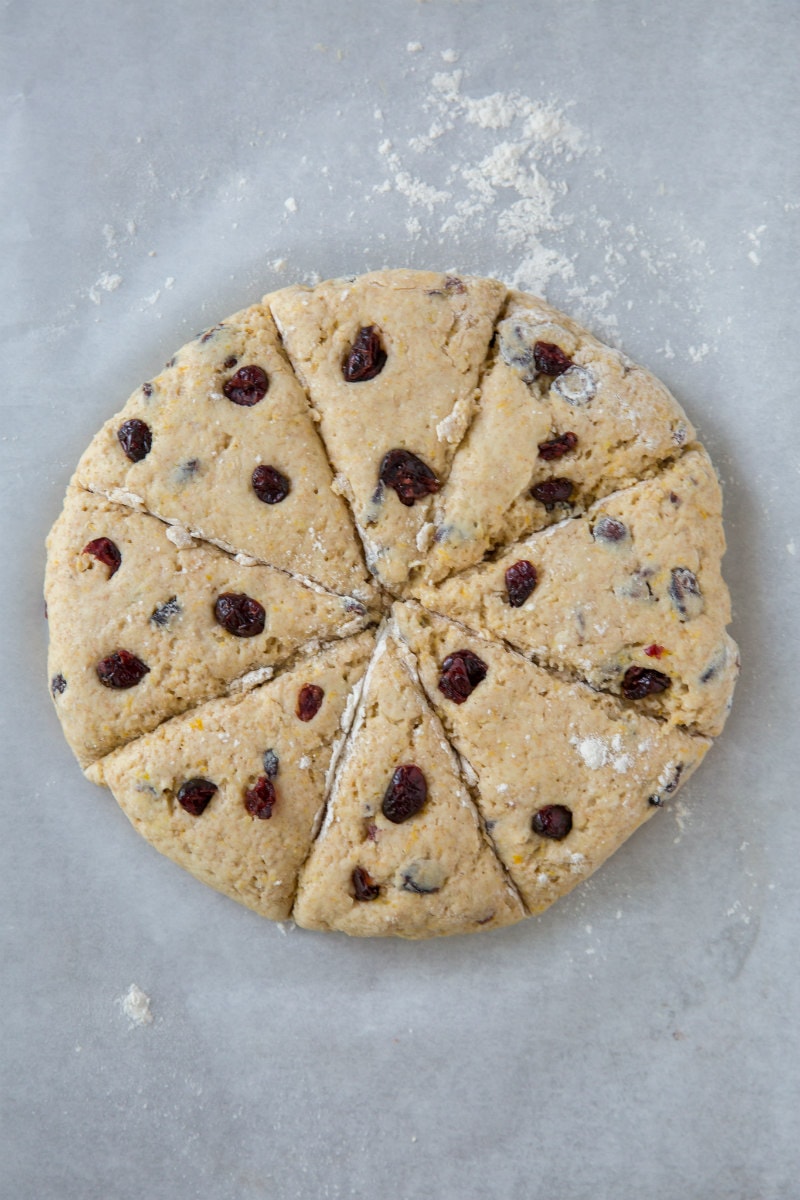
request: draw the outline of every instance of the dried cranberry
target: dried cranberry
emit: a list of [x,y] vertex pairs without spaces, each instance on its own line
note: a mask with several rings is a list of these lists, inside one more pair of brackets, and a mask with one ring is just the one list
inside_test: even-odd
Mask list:
[[277,504],[284,500],[288,495],[291,489],[291,484],[289,479],[275,468],[271,466],[262,464],[256,467],[253,472],[251,481],[253,489],[258,499],[267,504]]
[[559,459],[568,453],[574,450],[577,445],[578,439],[576,434],[570,431],[538,444],[538,457],[548,461]]
[[457,651],[446,657],[443,663],[438,686],[440,691],[449,699],[458,704],[465,702],[478,684],[484,680],[488,671],[487,664],[471,651],[466,649]]
[[237,637],[254,637],[263,632],[265,625],[265,610],[259,602],[245,594],[223,593],[217,598],[214,608],[215,619],[228,632]]
[[624,540],[628,534],[627,528],[623,522],[610,516],[601,516],[591,530],[593,538],[600,541],[614,543]]
[[544,806],[535,813],[531,823],[533,831],[540,836],[559,841],[564,839],[570,833],[573,823],[572,812],[568,807],[556,804]]
[[259,365],[249,365],[241,368],[229,379],[225,382],[222,389],[224,394],[231,402],[240,406],[251,407],[260,402],[268,391],[269,381],[267,374]]
[[109,568],[108,579],[112,577],[118,569],[121,563],[121,553],[115,543],[107,537],[100,537],[89,542],[83,549],[82,553],[90,554]]
[[67,683],[62,673],[58,673],[52,677],[50,688],[51,688],[51,693],[54,697],[61,694],[66,690]]
[[625,673],[622,684],[622,694],[626,699],[637,700],[652,694],[658,694],[668,689],[671,685],[671,679],[665,674],[654,669],[631,666]]
[[126,689],[137,685],[151,669],[137,657],[125,649],[121,649],[99,661],[96,666],[96,672],[100,681],[104,686],[115,689]]
[[654,643],[645,648],[645,654],[650,657],[661,658],[665,651],[665,647]]
[[348,354],[343,359],[342,368],[344,379],[348,382],[368,381],[376,377],[382,370],[387,360],[387,356],[382,344],[379,331],[375,325],[360,328]]
[[314,718],[320,709],[324,695],[324,690],[316,684],[304,684],[298,694],[296,714],[301,721],[308,722]]
[[414,502],[439,491],[442,484],[433,472],[421,459],[411,452],[403,449],[395,449],[388,452],[383,458],[379,472],[380,481],[395,490],[400,501],[405,507],[413,506]]
[[415,764],[406,764],[397,767],[388,786],[383,799],[382,808],[383,815],[394,824],[400,824],[417,814],[423,807],[427,799],[427,784],[423,772]]
[[139,419],[133,418],[124,422],[117,430],[117,436],[124,453],[130,461],[136,463],[142,460],[149,454],[152,444],[152,434],[148,425]]
[[531,495],[537,500],[544,504],[547,511],[552,511],[556,503],[560,503],[569,501],[574,489],[573,481],[558,476],[535,484],[531,489]]
[[178,790],[177,799],[180,805],[192,816],[199,817],[204,811],[218,789],[216,784],[204,778],[196,777],[184,782]]
[[223,369],[229,370],[236,366],[238,359],[236,355],[230,355],[224,360],[223,364]]
[[534,346],[534,365],[539,373],[552,376],[557,376],[568,370],[573,364],[571,360],[557,344],[537,341]]
[[521,607],[532,593],[537,583],[537,573],[533,564],[526,560],[520,560],[506,569],[505,580],[509,604],[513,607]]
[[364,868],[357,866],[352,873],[352,881],[355,899],[361,901],[371,901],[377,899],[380,894],[380,889],[379,885],[375,884],[372,878]]
[[244,804],[249,814],[255,818],[262,819],[270,819],[277,799],[275,788],[270,778],[266,775],[262,775],[256,781],[254,785],[245,792]]

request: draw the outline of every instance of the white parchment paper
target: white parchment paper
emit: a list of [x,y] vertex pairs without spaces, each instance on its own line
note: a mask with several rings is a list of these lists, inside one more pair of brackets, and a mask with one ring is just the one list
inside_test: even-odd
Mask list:
[[[798,1183],[798,547],[800,325],[797,300],[800,12],[792,0],[763,4],[565,0],[552,4],[507,0],[290,0],[116,4],[106,0],[6,0],[0,13],[2,414],[3,642],[0,1034],[0,1195],[38,1200],[379,1197],[481,1198],[795,1200]],[[281,284],[387,266],[413,265],[493,274],[538,289],[660,375],[687,408],[724,477],[730,582],[744,670],[726,733],[694,780],[590,882],[543,917],[497,934],[426,944],[358,942],[275,927],[198,884],[139,840],[109,796],[81,779],[47,698],[41,589],[45,539],[78,456],[102,422],[191,335]]]

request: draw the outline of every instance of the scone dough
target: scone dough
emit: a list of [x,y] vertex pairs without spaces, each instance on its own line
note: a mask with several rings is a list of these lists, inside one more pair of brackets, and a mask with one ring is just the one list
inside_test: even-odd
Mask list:
[[[210,544],[175,536],[175,527],[72,486],[63,510],[49,537],[46,594],[51,632],[49,655],[53,671],[60,670],[70,683],[59,700],[59,713],[67,739],[83,767],[160,724],[163,720],[234,688],[245,689],[263,680],[305,647],[347,636],[364,628],[375,618],[363,603],[305,583],[284,572],[248,559],[241,561]],[[246,596],[263,609],[263,630],[254,636],[237,636],[220,624],[215,615],[216,601],[223,595]],[[102,685],[96,670],[97,662],[121,650],[134,655],[148,670],[138,685],[120,690]],[[99,539],[109,539],[120,558],[114,571],[85,548]]]
[[[352,731],[333,786],[324,827],[303,870],[294,911],[296,923],[313,929],[334,929],[362,936],[393,931],[409,937],[461,932],[511,923],[524,916],[523,906],[491,848],[454,753],[406,662],[392,624],[379,636]],[[411,767],[422,773],[428,793],[421,809],[408,819],[385,815],[383,802],[396,771]],[[370,900],[358,896],[366,890],[372,893]]]
[[[391,488],[380,484],[379,469],[385,455],[396,448],[412,451],[440,481],[446,479],[453,455],[473,415],[479,379],[505,290],[496,281],[413,271],[379,272],[349,281],[333,281],[311,289],[289,289],[271,298],[271,306],[288,354],[321,420],[320,428],[344,493],[351,501],[369,565],[380,582],[390,589],[402,585],[412,567],[423,560],[425,545],[420,533],[429,521],[430,498],[405,507]],[[374,329],[388,359],[375,377],[348,383],[341,367],[361,329]]]
[[681,407],[659,381],[545,303],[488,279],[410,270],[386,271],[273,293],[190,342],[103,427],[81,459],[48,542],[46,597],[50,626],[49,687],[68,742],[89,778],[110,788],[133,824],[157,849],[213,887],[265,916],[319,930],[417,938],[497,928],[543,910],[597,868],[632,832],[674,798],[724,726],[739,666],[723,576],[722,497],[714,469]]
[[[365,633],[335,645],[245,695],[216,700],[171,720],[91,767],[89,776],[110,787],[134,827],[163,853],[207,883],[267,917],[281,921],[290,914],[299,868],[309,853],[322,813],[328,779],[351,715],[353,692],[364,672],[374,641]],[[177,799],[187,780],[206,779],[216,789],[200,817],[188,812]],[[246,793],[268,778],[275,798],[268,815],[253,815],[244,804]],[[319,687],[324,694],[318,711],[309,722],[297,716],[298,693],[307,686]]]

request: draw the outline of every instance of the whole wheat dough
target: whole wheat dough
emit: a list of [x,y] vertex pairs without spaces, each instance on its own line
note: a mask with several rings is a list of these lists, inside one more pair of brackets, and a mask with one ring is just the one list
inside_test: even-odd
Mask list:
[[103,427],[81,459],[48,543],[46,594],[50,624],[49,685],[66,737],[90,779],[109,787],[134,825],[155,847],[210,885],[266,916],[326,931],[416,938],[496,928],[541,911],[596,869],[635,829],[672,801],[725,725],[740,660],[728,632],[730,603],[720,566],[725,547],[717,476],[682,408],[661,383],[543,301],[469,275],[389,270],[275,293],[189,342]]

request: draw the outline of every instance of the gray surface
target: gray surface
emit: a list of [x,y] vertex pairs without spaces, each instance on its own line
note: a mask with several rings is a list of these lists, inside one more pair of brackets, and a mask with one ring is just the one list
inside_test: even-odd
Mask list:
[[[3,604],[2,987],[0,1195],[22,1200],[342,1197],[679,1198],[774,1200],[798,1196],[797,782],[797,560],[798,422],[798,8],[795,3],[437,2],[114,4],[107,0],[3,4],[2,128],[10,143],[2,158],[3,472],[6,559]],[[578,312],[570,287],[609,294],[600,321],[616,317],[625,350],[664,377],[695,419],[725,479],[730,581],[745,669],[726,735],[685,793],[684,817],[662,813],[590,883],[543,918],[494,935],[429,944],[381,944],[279,931],[188,878],[137,838],[109,797],[83,781],[62,739],[44,687],[43,542],[74,464],[96,427],[188,336],[284,281],[408,263],[512,274],[517,263],[487,223],[456,243],[421,209],[422,233],[408,237],[409,204],[394,192],[365,198],[387,175],[377,142],[424,132],[430,77],[453,46],[470,96],[511,88],[569,109],[590,150],[555,171],[572,189],[560,208],[573,222],[544,239],[576,261],[573,286],[555,277],[549,298]],[[154,1025],[131,1029],[115,1001],[135,980],[152,998]],[[426,156],[430,181],[456,157],[476,154],[472,131],[462,121],[441,157]],[[88,292],[105,270],[123,281],[93,304]],[[640,231],[623,267],[606,253],[627,243],[629,222]]]

